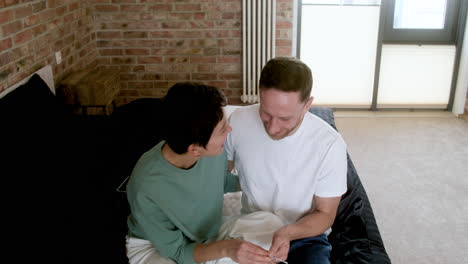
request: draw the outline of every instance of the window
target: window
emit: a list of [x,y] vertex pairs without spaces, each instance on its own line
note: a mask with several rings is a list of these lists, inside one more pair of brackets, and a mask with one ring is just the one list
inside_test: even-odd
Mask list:
[[302,4],[329,5],[380,5],[381,0],[302,0],[301,2]]
[[396,0],[395,4],[394,19],[393,27],[399,29],[405,29],[403,28],[412,29],[443,29],[444,27],[447,0],[420,0],[412,1]]
[[459,0],[389,0],[384,2],[386,13],[384,34],[383,39],[384,43],[430,44],[454,44],[456,36]]

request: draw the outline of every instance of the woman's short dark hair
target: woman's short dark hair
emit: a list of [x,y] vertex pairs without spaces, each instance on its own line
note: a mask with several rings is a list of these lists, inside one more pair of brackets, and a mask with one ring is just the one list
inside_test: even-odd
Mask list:
[[310,98],[313,82],[311,70],[307,65],[298,59],[293,57],[277,57],[268,61],[262,70],[260,78],[260,89],[271,89],[271,88],[287,92],[300,92],[300,98],[303,103]]
[[182,82],[172,86],[163,100],[164,104],[164,121],[163,138],[174,152],[179,154],[183,154],[187,152],[189,145],[193,144],[197,144],[205,148],[216,125],[223,119],[224,115],[223,106],[227,105],[227,100],[223,93],[215,87],[191,82]]

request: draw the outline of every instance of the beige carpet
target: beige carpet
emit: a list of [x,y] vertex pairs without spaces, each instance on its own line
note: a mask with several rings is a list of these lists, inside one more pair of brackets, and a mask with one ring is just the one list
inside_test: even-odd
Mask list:
[[468,263],[468,122],[455,118],[451,113],[437,112],[404,113],[345,112],[335,111],[335,117],[337,126],[348,145],[348,150],[370,199],[383,240],[392,263],[399,264],[437,263],[458,264]]

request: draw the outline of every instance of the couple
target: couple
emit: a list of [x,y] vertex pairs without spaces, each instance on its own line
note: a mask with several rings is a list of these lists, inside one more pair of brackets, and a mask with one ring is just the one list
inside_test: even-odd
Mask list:
[[[313,100],[310,96],[312,85],[312,76],[309,67],[296,58],[279,57],[270,60],[263,68],[260,79],[260,104],[238,108],[227,121],[222,107],[227,104],[224,95],[214,87],[190,83],[180,83],[173,86],[164,98],[167,121],[165,125],[164,140],[143,155],[136,164],[127,187],[131,214],[128,219],[127,254],[131,263],[201,263],[224,258],[243,264],[258,263],[275,263],[285,259],[289,264],[302,263],[329,263],[331,247],[327,239],[327,235],[334,220],[341,197],[346,191],[346,146],[341,136],[325,122],[308,112]],[[242,192],[242,215],[263,211],[280,218],[282,225],[272,234],[271,247],[265,248],[241,239],[216,240],[222,221],[223,193],[237,191],[239,181]],[[235,167],[238,172],[239,178],[229,172]]]

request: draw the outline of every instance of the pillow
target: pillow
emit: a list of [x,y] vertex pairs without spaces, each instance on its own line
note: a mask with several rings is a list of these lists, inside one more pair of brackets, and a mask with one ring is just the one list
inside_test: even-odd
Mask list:
[[44,111],[50,112],[50,108],[56,104],[56,100],[55,96],[46,84],[38,74],[34,74],[26,83],[16,88],[0,100],[0,114],[1,120],[17,120],[17,118],[26,118],[31,115],[36,116],[41,115]]
[[[41,188],[51,183],[46,183],[46,181],[52,180],[52,170],[60,163],[56,161],[61,155],[65,156],[59,147],[65,145],[57,138],[61,135],[66,133],[61,132],[63,124],[58,106],[55,96],[46,84],[38,74],[34,74],[28,81],[3,97],[0,101],[0,118],[2,126],[2,146],[0,149],[0,156],[2,156],[2,164],[4,164],[0,170],[0,175],[9,175],[7,178],[14,189],[19,188],[25,192],[27,188],[29,194],[41,192]],[[47,177],[37,177],[37,175],[50,175]]]

